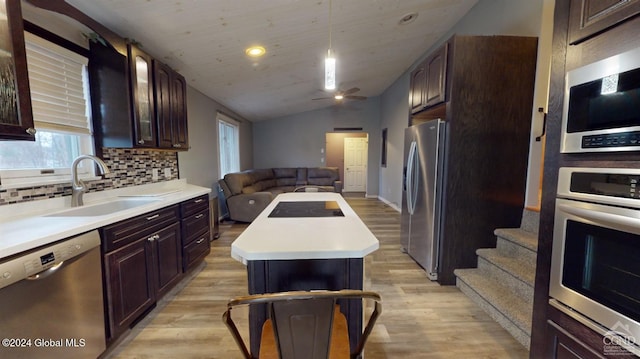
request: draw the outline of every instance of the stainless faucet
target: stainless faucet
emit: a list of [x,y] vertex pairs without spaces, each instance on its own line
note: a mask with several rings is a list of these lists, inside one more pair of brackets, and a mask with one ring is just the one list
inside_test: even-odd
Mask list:
[[97,164],[100,171],[102,175],[110,173],[110,171],[105,163],[99,158],[95,156],[89,155],[80,155],[73,161],[71,169],[72,181],[72,190],[71,207],[83,206],[83,195],[86,190],[85,183],[81,180],[78,177],[77,169],[79,162],[85,159],[91,159]]

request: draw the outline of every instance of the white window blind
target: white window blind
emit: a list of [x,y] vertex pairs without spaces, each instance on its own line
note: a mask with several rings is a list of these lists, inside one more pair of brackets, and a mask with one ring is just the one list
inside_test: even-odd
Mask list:
[[91,134],[91,128],[88,113],[87,99],[88,95],[85,91],[86,72],[87,58],[29,33],[25,33],[25,40],[33,114],[36,129],[43,129],[81,134]]
[[220,174],[220,178],[224,177],[225,174],[239,171],[239,127],[236,121],[224,115],[219,113],[217,117],[219,126],[218,132],[219,136]]

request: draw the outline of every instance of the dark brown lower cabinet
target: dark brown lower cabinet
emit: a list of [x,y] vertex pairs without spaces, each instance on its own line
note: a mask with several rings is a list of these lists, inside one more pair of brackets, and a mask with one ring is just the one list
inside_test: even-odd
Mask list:
[[[545,330],[546,341],[544,358],[567,359],[591,359],[632,358],[636,356],[629,352],[619,345],[619,341],[610,335],[603,335],[589,328],[571,316],[549,305],[548,310],[548,317]],[[540,357],[541,353],[530,356],[534,358]]]
[[181,203],[181,217],[182,235],[183,257],[183,264],[185,272],[194,267],[210,253],[210,244],[211,236],[209,199],[207,194]]
[[551,352],[548,358],[565,359],[574,359],[597,358],[604,358],[603,356],[596,352],[580,340],[554,322],[549,320],[548,323],[548,330],[549,342],[551,345],[549,348]]
[[141,315],[155,303],[155,294],[153,290],[151,274],[153,266],[150,246],[146,239],[141,239],[105,255],[106,294],[108,315],[108,338],[115,338],[120,334]]
[[204,195],[183,202],[106,226],[100,229],[104,256],[104,282],[106,303],[108,343],[111,343],[153,308],[156,302],[175,286],[184,276],[184,272],[194,267],[203,260],[210,251],[210,219],[208,195]]
[[153,257],[152,264],[155,266],[152,271],[154,277],[154,285],[158,298],[162,296],[174,286],[182,277],[182,253],[180,224],[176,222],[157,232],[157,239],[151,242],[151,246]]
[[104,269],[108,323],[108,340],[115,339],[155,305],[156,301],[183,278],[181,228],[179,220],[179,209],[177,205],[116,223],[103,228],[103,248],[106,248],[104,258]]

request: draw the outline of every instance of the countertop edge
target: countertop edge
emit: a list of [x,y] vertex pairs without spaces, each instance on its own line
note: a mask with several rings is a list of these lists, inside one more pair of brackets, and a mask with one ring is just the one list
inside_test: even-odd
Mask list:
[[[48,217],[42,214],[18,219],[11,221],[0,223],[0,232],[2,236],[0,240],[0,260],[46,245],[127,219],[166,207],[171,206],[196,197],[211,193],[211,189],[181,182],[178,190],[162,196],[156,201],[141,206],[120,211],[106,215],[83,217]],[[111,197],[103,195],[100,201],[95,203],[105,202],[119,198],[121,193]],[[60,208],[59,212],[70,208]]]

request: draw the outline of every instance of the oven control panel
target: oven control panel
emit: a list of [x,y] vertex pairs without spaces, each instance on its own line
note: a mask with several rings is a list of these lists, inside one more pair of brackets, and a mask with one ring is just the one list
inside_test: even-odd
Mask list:
[[640,142],[640,131],[634,131],[630,132],[616,133],[582,136],[582,148],[586,149],[599,148],[605,148],[609,147],[613,148],[617,147],[634,146],[638,146]]
[[565,167],[560,168],[558,182],[558,197],[572,199],[636,208],[640,208],[640,174],[640,170],[631,168],[580,168]]

